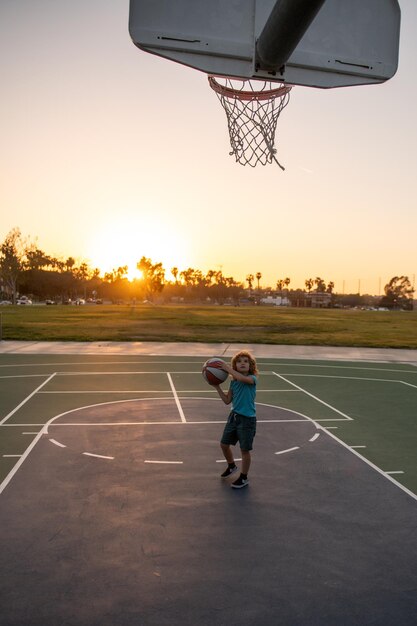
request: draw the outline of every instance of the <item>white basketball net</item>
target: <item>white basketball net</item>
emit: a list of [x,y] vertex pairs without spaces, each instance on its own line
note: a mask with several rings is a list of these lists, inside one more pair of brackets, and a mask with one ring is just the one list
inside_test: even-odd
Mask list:
[[265,165],[274,161],[278,164],[281,169],[285,169],[276,159],[275,136],[278,117],[289,101],[290,86],[263,81],[239,80],[241,79],[208,76],[210,86],[214,90],[226,113],[230,140],[232,150],[229,154],[235,156],[236,161],[243,165],[247,164],[254,168],[258,163]]

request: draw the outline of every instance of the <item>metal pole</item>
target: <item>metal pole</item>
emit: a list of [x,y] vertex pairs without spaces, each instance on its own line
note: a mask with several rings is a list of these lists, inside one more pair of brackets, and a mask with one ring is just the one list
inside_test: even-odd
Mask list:
[[256,59],[257,69],[268,71],[277,71],[285,64],[326,0],[277,0],[256,44]]

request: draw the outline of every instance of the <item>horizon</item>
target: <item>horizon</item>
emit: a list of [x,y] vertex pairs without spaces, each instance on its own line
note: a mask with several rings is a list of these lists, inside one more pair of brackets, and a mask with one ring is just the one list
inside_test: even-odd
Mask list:
[[[334,295],[355,295],[375,297],[383,297],[384,289],[391,279],[399,275],[393,274],[385,281],[378,277],[378,291],[372,292],[364,289],[365,281],[358,279],[350,281],[342,281],[342,290],[338,287],[331,277],[326,278],[322,276],[306,276],[301,284],[296,284],[290,276],[278,276],[273,284],[265,281],[261,271],[258,288],[262,290],[280,291],[277,286],[277,281],[289,278],[288,292],[299,290],[308,291],[305,283],[308,279],[314,281],[320,277],[327,286],[330,282],[334,283],[333,291]],[[137,267],[142,256],[131,266],[126,263],[121,262],[109,269],[102,269],[89,263],[87,259],[78,259],[73,255],[56,256],[38,246],[38,238],[31,239],[30,235],[25,236],[18,227],[14,227],[20,234],[21,243],[28,249],[36,248],[44,253],[49,258],[63,263],[72,258],[74,262],[75,269],[86,263],[89,272],[99,271],[99,278],[105,281],[105,276],[125,267],[129,268],[122,276],[130,283],[141,280],[143,274]],[[243,279],[223,272],[223,265],[204,269],[197,267],[182,267],[178,264],[174,264],[168,267],[159,259],[150,259],[153,265],[161,262],[164,271],[166,284],[184,284],[183,278],[177,281],[170,270],[176,268],[179,276],[188,269],[199,271],[204,275],[211,271],[220,272],[223,276],[232,278],[246,290],[248,284],[247,277],[252,274],[254,291],[258,289],[257,285],[256,271],[249,271],[245,273]],[[415,276],[400,275],[407,277],[414,291],[415,288]],[[356,282],[357,289],[348,290],[347,286]],[[56,271],[43,266],[42,271]],[[284,287],[281,291],[286,291],[288,287]],[[310,291],[316,291],[313,287]]]

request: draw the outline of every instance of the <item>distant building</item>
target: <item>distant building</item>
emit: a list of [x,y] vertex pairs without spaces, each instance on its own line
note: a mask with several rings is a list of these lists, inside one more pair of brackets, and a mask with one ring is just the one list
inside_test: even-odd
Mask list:
[[291,304],[290,300],[286,297],[274,295],[270,295],[260,299],[261,304],[277,306],[290,306]]
[[306,301],[306,305],[312,308],[328,308],[331,306],[332,294],[325,292],[311,292],[305,294]]

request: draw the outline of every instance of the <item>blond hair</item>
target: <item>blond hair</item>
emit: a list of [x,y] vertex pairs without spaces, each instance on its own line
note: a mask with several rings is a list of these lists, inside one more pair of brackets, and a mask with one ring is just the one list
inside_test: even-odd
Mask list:
[[252,356],[251,353],[245,350],[243,350],[238,352],[238,353],[234,355],[231,361],[231,365],[234,370],[236,370],[236,362],[239,357],[247,357],[249,360],[249,374],[257,375],[258,373],[257,365],[255,357]]

